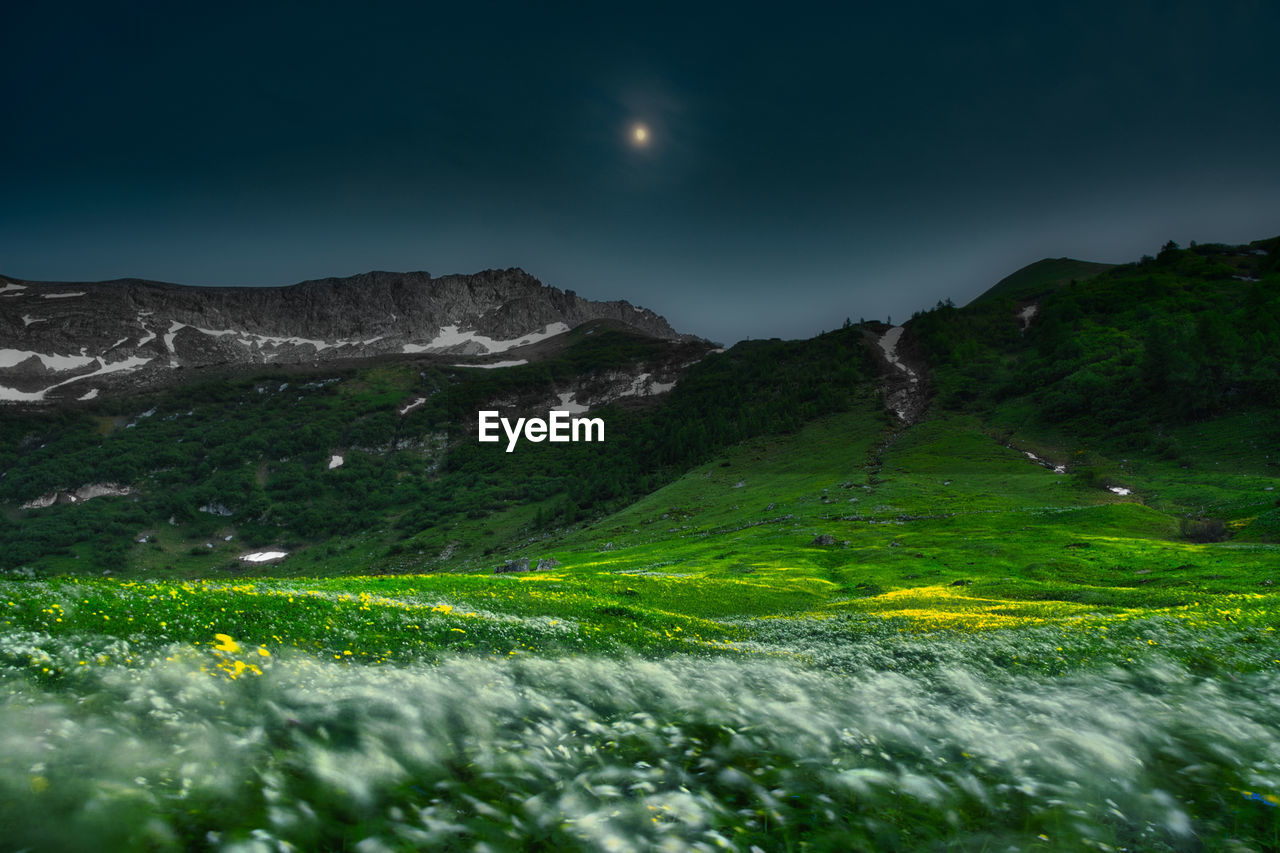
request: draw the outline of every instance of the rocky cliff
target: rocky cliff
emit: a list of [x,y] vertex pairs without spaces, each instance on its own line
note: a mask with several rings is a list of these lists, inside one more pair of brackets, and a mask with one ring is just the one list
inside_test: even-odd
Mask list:
[[372,272],[347,278],[320,279],[280,288],[206,288],[131,279],[90,283],[32,282],[0,276],[0,401],[38,403],[89,399],[124,387],[139,388],[169,380],[175,369],[221,365],[308,364],[367,357],[426,354],[481,356],[530,345],[592,320],[610,319],[663,339],[693,339],[676,333],[661,316],[625,301],[595,302],[544,284],[518,268],[436,278],[425,272]]

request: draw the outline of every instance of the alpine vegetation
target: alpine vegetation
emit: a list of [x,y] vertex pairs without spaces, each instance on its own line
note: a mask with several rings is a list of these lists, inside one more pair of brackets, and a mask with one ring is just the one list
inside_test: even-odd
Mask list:
[[2,641],[4,706],[0,707],[0,815],[12,846],[32,849],[213,850],[595,850],[956,849],[1147,850],[1220,849],[1228,838],[1273,845],[1280,778],[1280,684],[1275,670],[1247,673],[1232,681],[1206,679],[1171,658],[1151,657],[1131,667],[1088,670],[1063,678],[1005,672],[983,660],[997,648],[980,640],[939,663],[848,670],[808,667],[783,659],[540,657],[496,659],[454,654],[435,662],[378,668],[241,644],[226,634],[202,648],[182,643],[144,652],[128,645],[9,634]]

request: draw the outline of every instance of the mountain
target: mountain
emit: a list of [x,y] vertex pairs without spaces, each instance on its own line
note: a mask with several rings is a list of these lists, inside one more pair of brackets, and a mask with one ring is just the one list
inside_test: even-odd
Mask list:
[[0,277],[0,401],[43,403],[86,400],[114,391],[156,387],[176,380],[176,369],[233,368],[260,365],[308,365],[388,356],[426,354],[480,357],[509,352],[551,338],[591,320],[611,320],[663,340],[693,340],[675,332],[661,316],[624,301],[596,302],[546,285],[522,270],[510,269],[435,278],[424,272],[372,272],[352,277],[315,280],[278,288],[207,288],[130,279],[88,283],[36,282]]
[[[706,342],[660,339],[614,320],[594,320],[523,351],[538,357],[458,366],[455,355],[336,360],[289,370],[264,362],[136,394],[5,411],[0,420],[0,681],[4,686],[0,821],[28,849],[393,849],[995,849],[1264,850],[1275,849],[1280,531],[1280,240],[1246,246],[1167,246],[1156,256],[1081,276],[1053,260],[964,308],[945,303],[898,326],[859,323],[803,341],[745,341],[721,352]],[[548,406],[588,411],[606,425],[603,443],[478,443],[477,410],[544,417]]]
[[[681,339],[661,319],[623,303],[588,303],[515,272],[432,280],[386,274],[264,291],[210,291],[161,285],[6,285],[0,307],[33,320],[36,307],[103,304],[116,313],[64,313],[44,352],[67,353],[78,339],[110,351],[110,316],[141,325],[118,348],[187,380],[132,394],[10,412],[0,424],[0,568],[172,571],[193,574],[235,570],[244,547],[272,547],[307,557],[291,571],[454,571],[571,536],[602,536],[595,525],[747,441],[774,441],[825,417],[857,412],[857,430],[873,437],[866,471],[882,471],[891,448],[949,423],[1028,452],[1084,490],[1134,489],[1134,460],[1145,459],[1161,471],[1220,462],[1245,449],[1250,476],[1269,477],[1280,461],[1255,452],[1280,440],[1268,413],[1280,402],[1280,309],[1274,240],[1245,246],[1166,247],[1154,258],[1090,271],[1079,262],[1047,261],[1022,271],[963,308],[942,304],[897,327],[863,323],[803,341],[743,341],[723,353],[704,341]],[[1182,484],[1149,501],[1169,525],[1187,524],[1199,533],[1269,540],[1280,522],[1260,491],[1244,497],[1237,479],[1206,486],[1205,496]],[[600,444],[477,443],[477,412],[490,408],[513,420],[561,408],[602,418],[608,431]],[[244,359],[231,370],[169,370],[168,363],[212,365],[215,344]],[[947,451],[932,462],[942,482],[969,464]],[[811,481],[829,447],[798,448]],[[609,314],[542,342],[534,340],[593,311]],[[45,382],[66,381],[26,357],[25,369]],[[327,344],[264,342],[287,332]],[[359,561],[336,559],[354,541],[362,542]],[[743,478],[752,492],[784,487]],[[420,334],[404,319],[425,316]]]

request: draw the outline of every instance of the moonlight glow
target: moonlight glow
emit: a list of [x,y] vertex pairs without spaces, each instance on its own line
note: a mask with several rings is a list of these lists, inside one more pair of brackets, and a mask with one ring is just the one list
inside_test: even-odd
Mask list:
[[637,123],[632,126],[630,136],[632,143],[637,146],[643,147],[648,145],[650,140],[650,131],[646,124],[641,123]]

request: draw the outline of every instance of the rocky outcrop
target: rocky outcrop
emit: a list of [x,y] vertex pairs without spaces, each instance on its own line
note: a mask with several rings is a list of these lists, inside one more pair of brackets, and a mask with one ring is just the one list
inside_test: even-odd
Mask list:
[[118,497],[133,494],[133,488],[113,483],[90,483],[71,490],[51,492],[21,504],[21,509],[40,509],[52,506],[57,503],[79,503],[99,497]]
[[152,384],[174,369],[220,365],[307,364],[346,359],[416,354],[487,355],[538,342],[593,320],[612,320],[661,339],[697,339],[676,333],[661,316],[623,301],[595,302],[544,284],[520,269],[510,269],[435,278],[424,272],[372,272],[357,276],[309,281],[287,287],[193,287],[133,279],[88,283],[29,282],[0,276],[0,400],[31,402],[89,399],[89,391]]

